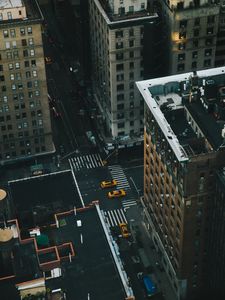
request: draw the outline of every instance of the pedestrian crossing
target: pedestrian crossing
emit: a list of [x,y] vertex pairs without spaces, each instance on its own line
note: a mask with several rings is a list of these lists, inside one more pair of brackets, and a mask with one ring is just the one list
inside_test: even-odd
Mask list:
[[121,166],[119,165],[113,165],[108,167],[112,177],[114,179],[117,181],[117,189],[130,189],[130,185],[124,172]]
[[114,227],[119,226],[120,223],[127,223],[127,221],[126,217],[124,213],[124,209],[122,208],[118,209],[103,211],[102,209],[102,213],[106,221],[109,226],[110,227]]
[[77,156],[70,158],[69,159],[70,164],[72,165],[73,169],[75,172],[85,168],[88,169],[100,167],[104,166],[104,165],[101,158],[99,153],[96,153],[94,154],[85,155],[81,156]]
[[124,199],[126,200],[122,200],[122,206],[125,210],[126,212],[126,209],[130,208],[132,206],[137,205],[137,201],[134,199]]

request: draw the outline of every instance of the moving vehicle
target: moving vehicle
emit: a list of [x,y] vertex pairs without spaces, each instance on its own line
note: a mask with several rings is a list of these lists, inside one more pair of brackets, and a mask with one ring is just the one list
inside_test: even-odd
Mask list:
[[107,196],[108,194],[108,198],[113,198],[122,197],[126,195],[126,192],[122,189],[118,190],[116,190],[109,192],[108,192]]
[[57,111],[55,107],[53,105],[52,109],[54,117],[58,118],[61,117],[61,113]]
[[142,278],[145,289],[147,296],[148,297],[149,297],[153,296],[156,292],[156,287],[152,280],[151,279],[148,275],[144,275]]
[[121,233],[124,238],[128,238],[130,235],[129,230],[128,232],[127,224],[125,223],[120,223],[119,225],[121,232]]
[[45,58],[45,63],[48,64],[52,64],[52,60],[51,57],[47,56]]
[[113,180],[109,181],[102,181],[100,185],[101,185],[101,188],[105,188],[112,187],[117,185],[117,181],[116,180]]

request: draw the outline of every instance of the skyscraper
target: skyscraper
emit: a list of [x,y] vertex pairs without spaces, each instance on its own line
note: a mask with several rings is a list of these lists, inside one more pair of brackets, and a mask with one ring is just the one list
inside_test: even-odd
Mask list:
[[47,93],[47,88],[42,40],[42,28],[43,16],[36,1],[18,0],[5,0],[0,2],[0,130],[0,163],[3,164],[35,156],[54,152],[55,148],[52,140],[52,136],[50,116]]
[[135,85],[135,81],[143,79],[143,40],[144,24],[151,22],[158,17],[154,14],[150,15],[147,9],[147,0],[138,1],[126,0],[112,0],[108,1],[104,0],[91,0],[89,4],[90,27],[92,62],[92,73],[94,88],[95,98],[101,114],[100,123],[104,130],[106,137],[110,137],[118,142],[125,139],[131,145],[136,141],[142,140],[141,136],[143,133],[143,102]]
[[[219,247],[212,238],[220,235],[218,228],[222,227],[218,224],[210,224],[210,219],[214,221],[218,210],[213,213],[213,205],[215,201],[222,207],[223,194],[220,190],[220,200],[213,200],[217,181],[221,189],[216,171],[225,166],[225,122],[224,89],[225,81],[224,68],[216,68],[207,70],[170,76],[138,82],[137,85],[145,101],[144,163],[144,202],[147,226],[153,242],[161,258],[161,264],[163,265],[177,295],[177,299],[192,299],[204,290],[208,290],[207,279],[210,275],[208,271],[210,256],[213,263],[213,257],[217,255]],[[213,234],[209,234],[209,228],[213,228]],[[223,217],[219,216],[218,220]],[[218,246],[212,247],[213,244]]]

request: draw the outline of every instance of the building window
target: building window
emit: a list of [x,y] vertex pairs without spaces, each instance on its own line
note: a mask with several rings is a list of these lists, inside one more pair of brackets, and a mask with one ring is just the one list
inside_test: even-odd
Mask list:
[[0,13],[0,21],[4,20],[3,19],[3,15],[4,14]]
[[133,13],[134,11],[134,6],[129,6],[129,12]]
[[193,62],[192,63],[192,69],[196,69],[197,67],[197,62],[195,61]]
[[27,46],[27,42],[26,39],[22,39],[21,42],[22,46]]
[[185,67],[185,65],[183,64],[178,64],[177,69],[179,71],[183,71]]
[[29,46],[30,45],[34,45],[34,39],[33,38],[29,38],[28,41]]
[[213,33],[213,27],[209,27],[211,28],[207,28],[206,33],[208,35],[214,34]]
[[207,18],[207,22],[208,24],[212,24],[215,23],[215,15],[211,16],[208,16]]
[[179,51],[180,50],[184,50],[185,48],[185,43],[179,43],[178,46]]
[[117,81],[123,81],[124,79],[124,74],[118,74],[117,77]]
[[132,69],[134,68],[134,62],[130,62],[129,66],[131,70]]
[[12,47],[15,48],[17,47],[17,42],[16,41],[12,41]]
[[118,129],[124,128],[125,125],[124,122],[119,123],[117,125]]
[[32,34],[32,27],[27,27],[27,32],[28,34]]
[[116,71],[120,71],[124,70],[124,64],[123,63],[121,64],[117,64],[116,67]]
[[129,53],[129,57],[132,58],[134,57],[134,51],[130,51]]
[[199,29],[194,29],[193,36],[195,37],[199,36]]
[[6,49],[10,49],[10,42],[5,42],[5,47]]
[[198,40],[193,40],[193,47],[197,48],[198,46]]
[[193,53],[192,51],[192,59],[196,59],[198,56],[198,51],[194,51]]
[[205,41],[205,45],[208,46],[213,44],[213,39],[211,38],[207,38]]
[[30,56],[35,56],[35,51],[36,50],[32,49],[30,51]]
[[186,28],[187,26],[187,20],[181,20],[180,23],[180,28]]
[[129,75],[129,79],[133,80],[134,78],[134,72],[130,72]]
[[14,51],[13,52],[13,58],[19,58],[19,54],[18,50]]
[[13,64],[11,62],[9,65],[8,63],[8,68],[9,70],[13,70]]
[[186,37],[186,32],[185,31],[183,32],[179,32],[179,39],[185,39]]
[[123,47],[123,42],[116,42],[116,49],[122,49]]
[[116,38],[122,38],[123,36],[123,32],[121,29],[120,31],[116,31],[115,36],[116,34]]
[[196,18],[195,18],[194,22],[194,26],[200,26],[200,18],[198,17]]
[[124,55],[121,51],[120,53],[116,53],[116,60],[122,60],[124,57]]
[[141,10],[144,10],[145,8],[145,3],[141,3]]
[[124,104],[118,104],[117,106],[117,110],[120,110],[124,109]]
[[117,101],[123,101],[124,99],[124,94],[118,94],[117,97]]
[[8,38],[9,36],[9,34],[8,30],[3,30],[3,34],[4,38]]
[[11,12],[7,12],[8,21],[9,20],[13,19],[12,18],[12,13]]
[[121,84],[117,85],[117,91],[123,91],[124,89],[124,84]]
[[28,57],[28,50],[26,49],[27,50],[23,50],[23,55],[24,57]]
[[205,56],[211,56],[212,54],[212,49],[205,49]]
[[129,36],[132,37],[134,36],[134,29],[132,28],[130,29],[129,30]]
[[23,36],[25,35],[25,28],[20,28],[20,35]]
[[36,67],[36,60],[31,60],[31,65],[32,67]]
[[211,59],[206,59],[208,60],[204,60],[204,67],[210,67],[211,65]]
[[18,62],[15,63],[15,68],[18,69],[20,69],[20,63]]
[[30,64],[29,61],[24,61],[24,66],[27,68],[29,68]]
[[178,61],[182,61],[185,60],[185,53],[181,53],[183,54],[178,54]]
[[10,29],[10,36],[14,38],[15,37],[16,37],[15,29]]

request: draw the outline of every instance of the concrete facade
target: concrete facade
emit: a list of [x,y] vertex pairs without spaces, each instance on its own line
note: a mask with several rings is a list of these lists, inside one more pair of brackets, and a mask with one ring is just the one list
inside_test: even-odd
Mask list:
[[[3,164],[30,157],[54,152],[54,145],[52,140],[52,136],[50,114],[47,93],[47,88],[44,57],[42,39],[42,25],[43,17],[36,2],[23,1],[23,7],[18,7],[16,11],[24,9],[28,18],[18,12],[19,17],[0,21],[0,79],[1,77],[0,86],[1,91],[0,98],[0,124],[1,128],[0,141],[0,162]],[[9,8],[2,7],[0,11],[3,15],[9,11]]]
[[[93,70],[92,70],[96,100],[101,113],[100,122],[101,123],[106,135],[118,140],[125,138],[130,139],[140,137],[143,133],[143,102],[135,86],[135,82],[143,78],[143,61],[142,57],[143,41],[143,29],[145,22],[149,22],[154,19],[157,15],[149,15],[146,9],[147,5],[146,1],[110,1],[108,6],[106,1],[91,0],[89,7],[91,39],[92,62]],[[130,9],[131,3],[136,4]]]

